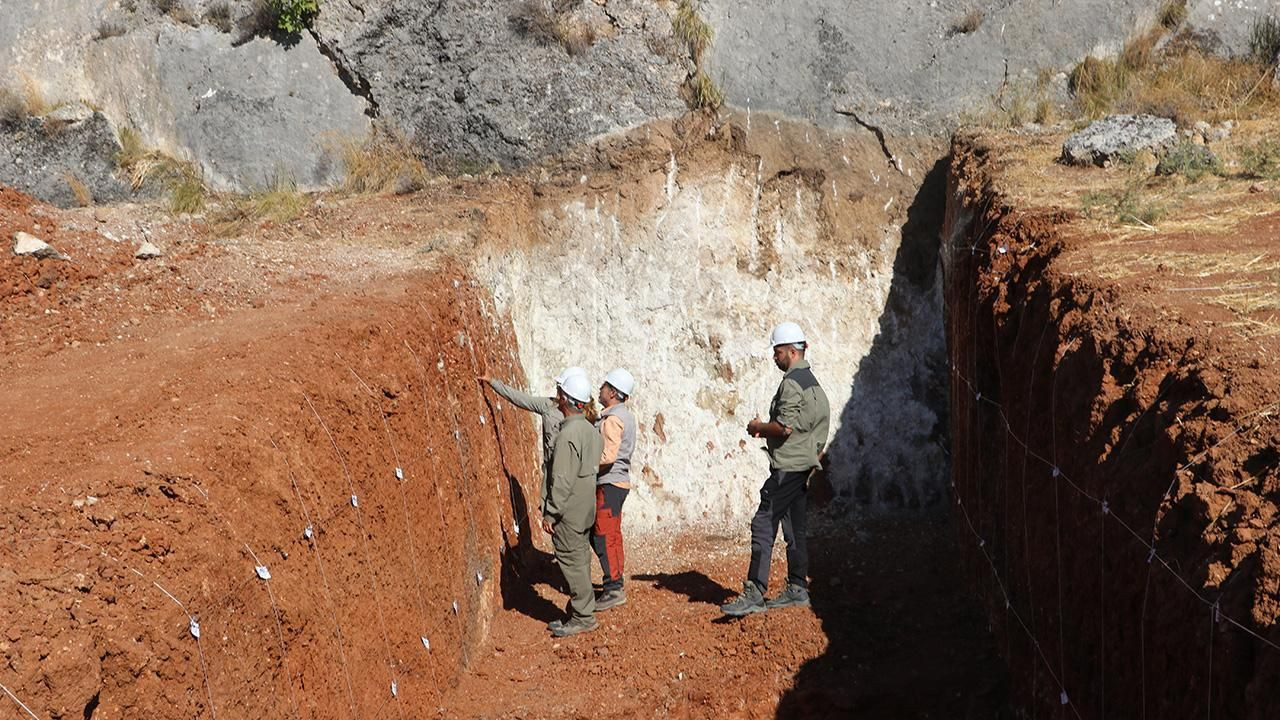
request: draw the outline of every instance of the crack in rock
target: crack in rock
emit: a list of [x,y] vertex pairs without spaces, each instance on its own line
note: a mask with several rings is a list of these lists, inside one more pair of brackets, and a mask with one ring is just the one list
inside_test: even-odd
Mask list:
[[890,164],[900,173],[904,173],[902,161],[888,147],[885,135],[882,129],[865,121],[855,111],[845,108],[835,107],[834,111],[836,114],[852,118],[857,124],[874,134],[878,141],[883,153]]
[[313,37],[321,54],[332,63],[340,79],[352,94],[365,100],[366,104],[364,114],[369,117],[375,119],[379,116],[379,105],[373,94],[370,84],[360,73],[348,67],[339,51],[327,42],[314,30],[308,30],[309,34]]

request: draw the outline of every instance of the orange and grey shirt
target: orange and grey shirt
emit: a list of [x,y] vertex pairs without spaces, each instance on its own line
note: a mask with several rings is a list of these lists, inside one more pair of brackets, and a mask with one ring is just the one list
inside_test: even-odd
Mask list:
[[636,445],[636,421],[633,413],[625,403],[620,403],[602,411],[597,427],[603,439],[603,449],[597,481],[597,485],[610,484],[625,488],[630,488],[629,470],[633,453]]

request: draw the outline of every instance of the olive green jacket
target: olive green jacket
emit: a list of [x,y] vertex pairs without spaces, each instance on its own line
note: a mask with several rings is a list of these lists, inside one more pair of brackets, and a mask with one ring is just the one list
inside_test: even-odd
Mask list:
[[594,526],[596,505],[596,479],[604,443],[597,431],[580,413],[564,419],[556,438],[553,452],[549,493],[544,500],[543,514],[557,525],[563,523],[573,530],[584,532]]
[[769,438],[766,444],[771,469],[792,472],[803,472],[820,466],[820,458],[828,439],[830,416],[830,410],[828,398],[805,360],[800,360],[785,374],[771,403],[770,420],[791,429],[791,434],[783,438]]

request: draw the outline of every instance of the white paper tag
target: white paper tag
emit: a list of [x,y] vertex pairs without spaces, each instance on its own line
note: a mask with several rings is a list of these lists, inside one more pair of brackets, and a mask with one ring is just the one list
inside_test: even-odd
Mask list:
[[424,647],[428,651],[430,651],[430,643],[427,637],[421,635],[421,641]]
[[267,566],[260,565],[256,567],[256,572],[259,578],[263,580],[270,580],[271,576]]
[[304,537],[310,541],[313,537],[314,531],[312,525],[308,525],[304,530]]
[[350,498],[350,503],[352,507],[358,508],[358,499],[357,495],[353,494]]
[[197,620],[193,618],[190,620],[189,627],[189,632],[194,638],[199,639],[200,637],[200,626]]
[[395,476],[397,480],[404,480],[404,474],[402,468],[396,466],[395,471]]

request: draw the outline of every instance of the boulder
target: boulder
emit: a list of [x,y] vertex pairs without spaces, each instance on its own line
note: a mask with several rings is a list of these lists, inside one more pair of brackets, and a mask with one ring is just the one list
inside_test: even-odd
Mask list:
[[119,149],[115,131],[103,115],[75,104],[44,117],[29,117],[7,125],[0,124],[0,184],[12,186],[45,202],[65,208],[92,202],[114,202],[130,197],[130,187],[116,176],[115,155]]
[[1175,143],[1177,139],[1176,124],[1170,119],[1147,115],[1113,115],[1095,122],[1084,129],[1068,137],[1063,146],[1061,160],[1068,164],[1101,166],[1122,156],[1131,156],[1143,150],[1158,151]]

